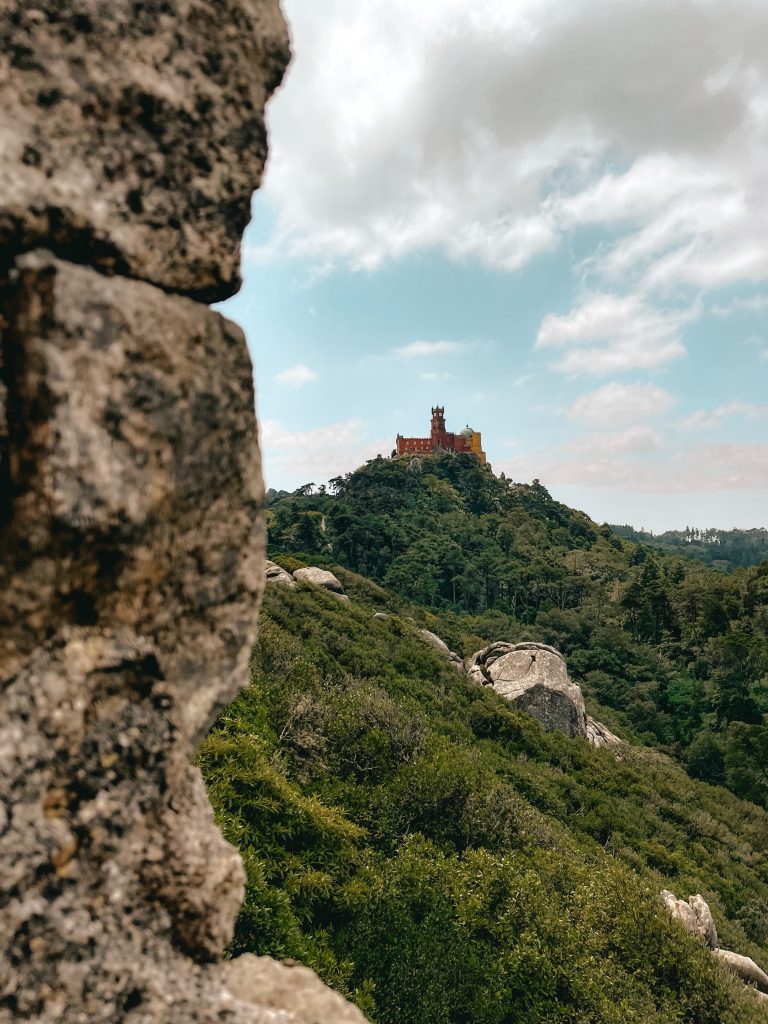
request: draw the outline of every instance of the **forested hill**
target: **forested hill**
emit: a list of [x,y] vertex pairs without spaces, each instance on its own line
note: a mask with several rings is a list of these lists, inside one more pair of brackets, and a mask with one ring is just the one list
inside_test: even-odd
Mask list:
[[[721,789],[692,780],[666,756],[639,746],[598,750],[583,739],[545,731],[538,722],[468,676],[421,639],[419,625],[437,626],[432,614],[344,569],[337,570],[350,601],[311,584],[269,583],[252,660],[252,684],[222,714],[199,754],[219,824],[244,857],[248,886],[232,949],[297,959],[315,968],[329,984],[353,998],[376,1024],[765,1024],[764,1003],[718,966],[713,955],[669,917],[659,898],[661,889],[703,894],[715,914],[721,944],[768,966],[768,813]],[[300,560],[281,555],[282,566],[296,570]]]
[[723,571],[759,564],[768,558],[768,528],[722,530],[714,528],[704,529],[688,527],[684,530],[671,530],[658,534],[636,529],[628,525],[611,525],[612,531],[620,537],[698,560]]
[[526,637],[554,644],[566,654],[572,673],[601,708],[602,718],[639,742],[654,745],[678,757],[693,776],[727,787],[754,802],[768,807],[768,562],[723,574],[687,558],[629,541],[553,499],[540,484],[525,485],[498,478],[465,455],[406,461],[375,460],[354,473],[274,500],[269,511],[271,555],[294,554],[321,564],[339,564],[389,588],[406,601],[428,609],[454,648],[467,655],[488,641]]

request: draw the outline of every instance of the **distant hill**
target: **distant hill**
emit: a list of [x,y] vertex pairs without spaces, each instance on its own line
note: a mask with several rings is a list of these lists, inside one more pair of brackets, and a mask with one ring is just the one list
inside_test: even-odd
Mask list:
[[688,528],[684,530],[672,530],[657,534],[636,529],[628,525],[611,525],[612,531],[618,536],[700,561],[722,571],[759,564],[768,559],[768,528],[740,529],[729,530]]
[[465,656],[491,640],[529,638],[553,644],[563,651],[585,692],[602,705],[607,725],[678,758],[693,776],[721,785],[762,806],[768,806],[768,562],[723,574],[680,554],[622,538],[614,530],[554,500],[541,484],[524,485],[497,477],[466,454],[414,460],[373,460],[352,474],[332,479],[323,489],[308,485],[274,503],[268,511],[270,549],[274,557],[293,555],[322,564],[339,564],[387,588],[403,601],[430,612],[453,648]]

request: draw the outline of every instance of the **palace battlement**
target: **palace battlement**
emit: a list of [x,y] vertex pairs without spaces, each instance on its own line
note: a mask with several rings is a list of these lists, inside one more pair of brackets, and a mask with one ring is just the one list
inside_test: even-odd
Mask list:
[[465,453],[473,454],[484,466],[488,460],[482,448],[481,433],[468,426],[461,433],[448,432],[445,426],[444,407],[437,406],[432,408],[430,437],[407,437],[397,434],[394,457],[428,455],[444,452]]

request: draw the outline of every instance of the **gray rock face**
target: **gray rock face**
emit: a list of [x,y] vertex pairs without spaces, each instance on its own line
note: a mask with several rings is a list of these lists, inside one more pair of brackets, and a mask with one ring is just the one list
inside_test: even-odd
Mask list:
[[343,595],[343,586],[336,576],[331,572],[315,567],[304,567],[295,571],[293,575],[296,581],[308,583],[312,585],[322,587],[338,595]]
[[267,585],[274,584],[284,585],[292,588],[295,587],[295,582],[291,574],[273,561],[266,560],[265,565],[265,577]]
[[711,949],[716,949],[718,945],[718,939],[716,927],[713,916],[708,905],[701,895],[690,896],[688,902],[676,898],[674,894],[667,890],[663,890],[661,895],[667,909],[673,918],[677,919],[689,933],[698,937]]
[[[365,1019],[359,1010],[327,987],[310,969],[295,963],[280,963],[269,957],[258,957],[247,954],[224,964],[224,984],[235,997],[249,1003],[257,1002],[262,1006],[277,1012],[273,1019],[281,1024],[315,1024],[319,1020],[331,1024],[365,1024]],[[284,1016],[284,1009],[289,1004],[291,1008],[290,1018]]]
[[439,653],[450,659],[451,652],[448,647],[442,639],[432,632],[426,629],[420,629],[419,634],[425,641]]
[[565,659],[553,646],[528,641],[517,643],[495,641],[471,657],[465,665],[469,678],[480,685],[490,686],[514,705],[538,720],[546,729],[561,731],[571,737],[581,736],[597,747],[613,746],[622,742],[603,725],[586,714],[581,688],[569,676]]
[[727,950],[718,948],[718,936],[713,916],[708,905],[701,895],[690,896],[688,901],[677,899],[673,893],[664,889],[661,894],[662,899],[671,916],[680,922],[686,931],[700,939],[712,952],[721,961],[746,984],[754,987],[762,997],[768,996],[768,975],[749,957]]
[[747,984],[756,987],[758,991],[764,994],[768,994],[768,976],[751,958],[723,949],[714,949],[714,954],[739,977]]
[[342,1020],[318,985],[300,973],[292,990],[277,988],[248,960],[235,967],[217,963],[230,938],[245,879],[240,858],[217,831],[192,752],[216,713],[244,685],[264,581],[262,489],[250,366],[242,331],[199,303],[175,293],[217,299],[235,288],[240,235],[264,159],[263,105],[286,66],[286,32],[275,0],[151,0],[140,4],[9,0],[0,19],[0,62],[4,92],[0,120],[0,639],[0,1024],[21,1020],[61,1024],[194,1024]]
[[470,677],[489,685],[517,708],[527,712],[549,730],[559,730],[572,737],[587,735],[586,713],[580,688],[569,677],[565,661],[560,653],[546,645],[529,642],[514,644],[503,642],[496,642],[473,657],[470,669]]
[[586,725],[586,736],[590,743],[598,748],[615,746],[621,744],[622,741],[603,724],[588,715],[587,714]]
[[0,80],[4,83],[0,122],[0,250],[7,252],[44,246],[62,257],[141,279],[212,302],[232,294],[239,287],[239,241],[250,216],[250,196],[259,184],[267,151],[263,117],[265,102],[280,81],[289,56],[286,28],[276,0],[151,0],[138,4],[89,0],[24,2],[8,0],[0,20]]

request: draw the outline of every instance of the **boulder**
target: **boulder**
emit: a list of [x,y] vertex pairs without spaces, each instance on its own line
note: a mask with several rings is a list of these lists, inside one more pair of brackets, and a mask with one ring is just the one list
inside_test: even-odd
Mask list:
[[538,720],[546,729],[561,731],[571,737],[587,735],[587,720],[581,689],[569,677],[565,661],[561,654],[547,645],[530,642],[517,643],[496,642],[476,654],[471,661],[469,676],[488,685],[512,704]]
[[718,938],[715,923],[709,907],[705,900],[698,894],[690,897],[688,902],[678,898],[668,890],[663,890],[661,896],[667,909],[673,918],[680,921],[686,931],[702,940],[711,949],[716,949],[718,942]]
[[292,575],[276,563],[266,559],[265,566],[265,576],[267,585],[274,584],[284,585],[292,588],[296,585]]
[[295,580],[300,582],[304,582],[315,586],[319,586],[338,595],[343,595],[343,586],[335,575],[329,571],[323,570],[317,567],[304,567],[295,571],[293,575]]
[[603,724],[588,715],[587,714],[586,725],[586,737],[592,745],[599,748],[619,745],[622,741]]
[[581,736],[597,747],[615,746],[622,741],[603,725],[586,714],[581,688],[569,676],[565,660],[560,652],[552,646],[530,641],[515,643],[507,641],[495,641],[469,658],[464,667],[470,679],[480,685],[490,686],[516,707],[528,713],[548,729],[561,731],[572,737]]
[[373,619],[377,621],[384,622],[389,620],[389,614],[381,612],[377,612],[373,614]]
[[[365,1024],[365,1018],[359,1010],[325,985],[313,971],[293,961],[278,962],[269,957],[246,954],[223,964],[223,983],[234,998],[247,1004],[257,1003],[267,1010],[277,1011],[274,1016],[265,1019],[280,1024],[315,1024],[320,1021],[329,1024]],[[285,1006],[290,1006],[290,1019],[286,1019],[284,1012]]]
[[768,976],[751,958],[723,949],[713,949],[714,954],[731,970],[747,984],[755,987],[761,993],[768,994]]
[[422,628],[419,633],[423,640],[439,653],[450,659],[451,653],[448,647],[442,639],[432,632],[426,629]]

